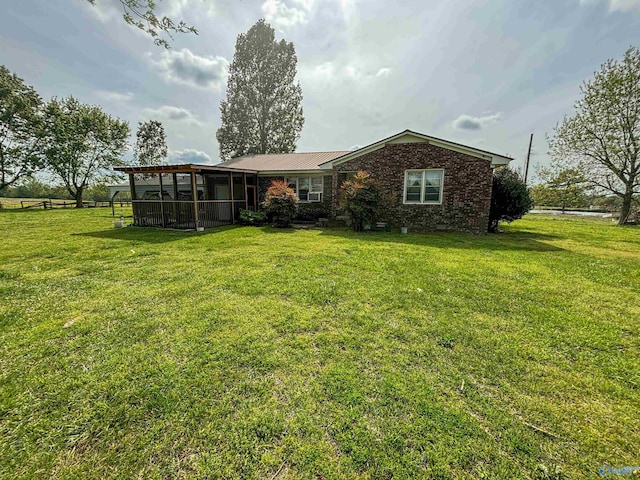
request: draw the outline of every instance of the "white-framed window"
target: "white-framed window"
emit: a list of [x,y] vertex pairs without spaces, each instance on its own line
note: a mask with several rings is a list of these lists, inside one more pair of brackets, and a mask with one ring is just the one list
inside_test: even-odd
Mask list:
[[285,177],[285,182],[287,182],[296,193],[298,197],[298,201],[305,202],[319,202],[322,200],[323,186],[323,176],[312,176],[310,177],[306,176],[304,177]]
[[405,170],[405,177],[403,199],[404,204],[442,204],[444,169],[422,169],[420,170]]

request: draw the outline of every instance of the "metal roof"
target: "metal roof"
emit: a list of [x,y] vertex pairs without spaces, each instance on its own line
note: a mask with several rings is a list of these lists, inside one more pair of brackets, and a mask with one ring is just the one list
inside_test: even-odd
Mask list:
[[[263,154],[247,155],[229,160],[217,165],[232,168],[238,168],[272,172],[283,171],[316,170],[323,170],[320,166],[323,163],[329,162],[350,152],[348,151],[330,151],[326,152],[291,153],[283,154]],[[332,167],[324,167],[325,171]]]
[[129,165],[131,166],[117,166],[113,167],[114,170],[126,173],[203,173],[213,173],[217,171],[248,173],[257,173],[257,171],[253,169],[249,169],[228,165],[219,164],[215,165],[199,164],[169,164],[165,165],[141,166]]

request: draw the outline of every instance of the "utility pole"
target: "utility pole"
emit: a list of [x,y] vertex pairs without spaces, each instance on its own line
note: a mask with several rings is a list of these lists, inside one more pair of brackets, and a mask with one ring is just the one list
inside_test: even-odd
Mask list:
[[525,167],[524,180],[525,186],[527,183],[528,173],[529,167],[530,157],[532,146],[533,137],[533,133],[531,133],[527,156],[526,159]]

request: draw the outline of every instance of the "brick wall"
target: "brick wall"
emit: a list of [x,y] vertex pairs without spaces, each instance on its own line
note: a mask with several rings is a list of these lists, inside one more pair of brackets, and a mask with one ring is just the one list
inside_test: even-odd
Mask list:
[[[273,180],[284,181],[285,176],[258,176],[258,199],[259,203],[263,202],[265,197],[266,192]],[[322,203],[329,209],[331,209],[333,200],[332,197],[332,175],[325,175],[323,178],[323,186]],[[301,174],[291,174],[290,177],[299,176],[305,176]]]
[[[388,199],[388,204],[383,213],[383,219],[395,227],[405,226],[414,231],[450,230],[474,233],[483,233],[487,232],[492,180],[492,171],[490,161],[463,154],[426,143],[389,144],[383,148],[336,166],[333,173],[333,185],[337,187],[337,177],[340,172],[362,170],[368,171],[378,183]],[[440,205],[419,205],[403,204],[405,170],[439,168],[444,169],[443,197]],[[334,210],[337,206],[337,200],[334,200]]]

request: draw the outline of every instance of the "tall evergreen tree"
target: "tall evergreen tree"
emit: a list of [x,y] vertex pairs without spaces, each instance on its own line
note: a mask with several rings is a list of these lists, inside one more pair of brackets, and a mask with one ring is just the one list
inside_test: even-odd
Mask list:
[[248,154],[287,153],[294,151],[304,122],[302,106],[302,91],[299,83],[295,81],[297,63],[297,59],[293,43],[275,39],[275,30],[263,19],[261,19],[245,33],[238,36],[234,58],[230,66],[226,100],[222,101],[220,106],[222,125],[217,132],[221,158],[225,160]]
[[150,120],[143,123],[139,121],[136,144],[134,148],[134,155],[136,160],[139,165],[152,165],[162,163],[167,156],[168,152],[166,141],[166,135],[162,123],[155,120]]

